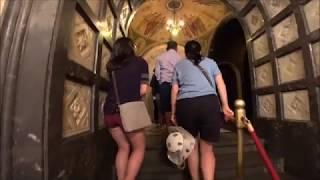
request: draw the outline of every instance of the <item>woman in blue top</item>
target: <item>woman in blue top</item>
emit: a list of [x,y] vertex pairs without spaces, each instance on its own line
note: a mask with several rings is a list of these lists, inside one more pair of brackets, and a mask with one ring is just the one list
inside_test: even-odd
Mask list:
[[[199,146],[201,158],[200,161],[202,173],[205,180],[214,180],[215,158],[213,148],[213,142],[218,142],[220,135],[221,107],[226,120],[232,119],[234,112],[229,108],[225,84],[220,71],[215,61],[200,55],[201,45],[196,41],[188,41],[185,46],[185,52],[187,59],[176,63],[175,70],[173,77],[172,88],[172,120],[174,124],[178,124],[188,131],[195,137],[200,136],[199,145],[195,146],[192,153],[188,158],[188,167],[193,180],[199,180],[200,178],[198,170],[199,168]],[[220,96],[222,107],[220,105],[216,90],[216,85]]]

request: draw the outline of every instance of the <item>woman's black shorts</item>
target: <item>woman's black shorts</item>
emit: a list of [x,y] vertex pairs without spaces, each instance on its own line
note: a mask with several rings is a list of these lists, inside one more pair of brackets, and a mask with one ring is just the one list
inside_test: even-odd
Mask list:
[[219,141],[220,135],[220,128],[222,124],[223,120],[222,114],[220,110],[220,105],[218,97],[215,95],[207,95],[198,97],[182,99],[177,101],[176,110],[176,115],[178,124],[188,131],[195,137],[200,133],[200,138],[211,143]]

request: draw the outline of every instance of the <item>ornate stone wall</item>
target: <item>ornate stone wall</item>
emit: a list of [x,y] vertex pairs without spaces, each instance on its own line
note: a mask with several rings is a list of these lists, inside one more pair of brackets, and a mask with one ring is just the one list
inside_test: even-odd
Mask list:
[[[106,89],[106,81],[108,78],[106,66],[110,58],[113,44],[117,38],[124,36],[131,8],[129,1],[89,0],[84,1],[76,0],[74,1],[66,1],[65,8],[68,7],[64,12],[64,18],[61,27],[65,27],[69,29],[59,31],[59,37],[64,37],[64,49],[56,53],[63,56],[63,51],[67,51],[67,55],[62,63],[65,67],[66,74],[64,77],[62,120],[62,139],[56,137],[55,141],[59,141],[64,142],[56,146],[63,150],[60,155],[64,160],[63,165],[58,166],[65,168],[60,172],[60,176],[69,179],[110,179],[113,175],[114,152],[115,148],[110,136],[105,129],[103,108],[105,100],[107,96]],[[50,164],[51,167],[55,165]]]
[[[318,148],[320,145],[320,141],[313,137],[320,137],[319,131],[320,127],[319,75],[320,23],[320,0],[306,0],[302,1],[296,0],[262,0],[258,1],[248,0],[225,0],[226,4],[233,10],[235,16],[241,23],[245,31],[249,56],[250,65],[253,78],[254,89],[252,92],[254,107],[256,107],[254,120],[258,129],[259,134],[266,139],[266,145],[272,155],[279,156],[284,159],[284,166],[287,171],[304,179],[319,177],[320,163],[319,158],[320,152]],[[308,164],[308,169],[301,164]]]

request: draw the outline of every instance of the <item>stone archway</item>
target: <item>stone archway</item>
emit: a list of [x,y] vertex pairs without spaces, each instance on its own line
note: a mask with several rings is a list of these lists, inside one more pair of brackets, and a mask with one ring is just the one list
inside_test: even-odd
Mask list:
[[[248,118],[252,119],[252,99],[250,75],[250,70],[249,66],[247,50],[246,45],[245,35],[241,25],[237,19],[231,16],[228,16],[219,24],[216,30],[212,39],[209,51],[209,57],[214,59],[218,64],[223,75],[227,87],[229,103],[232,108],[234,108],[234,103],[237,98],[242,98],[245,100],[247,113]],[[240,75],[241,82],[237,82],[237,72],[234,71],[239,71]]]

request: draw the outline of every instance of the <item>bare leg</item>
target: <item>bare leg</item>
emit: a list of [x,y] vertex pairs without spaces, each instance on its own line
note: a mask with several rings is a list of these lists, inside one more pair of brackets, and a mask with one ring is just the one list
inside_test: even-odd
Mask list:
[[214,179],[215,169],[215,161],[216,163],[215,156],[213,150],[213,145],[210,143],[206,141],[202,140],[200,140],[200,145],[201,163],[201,168],[204,179],[205,180],[212,180]]
[[127,134],[130,142],[132,146],[132,152],[129,158],[127,173],[125,180],[135,180],[137,175],[139,171],[144,158],[145,148],[145,135],[143,130],[139,130],[141,131],[132,132]]
[[109,131],[117,144],[118,148],[118,151],[116,156],[116,160],[115,165],[116,163],[116,168],[118,180],[124,180],[125,175],[127,170],[128,157],[130,152],[130,146],[124,133],[122,129],[118,127],[119,128],[115,128],[109,129]]
[[171,114],[173,113],[169,112],[165,112],[165,118],[164,116],[165,120],[165,123],[167,127],[171,125],[172,125],[171,118]]
[[187,160],[188,164],[189,171],[192,178],[192,180],[198,180],[200,179],[199,172],[199,149],[198,144],[197,142],[194,146],[194,148],[192,152],[188,158]]

